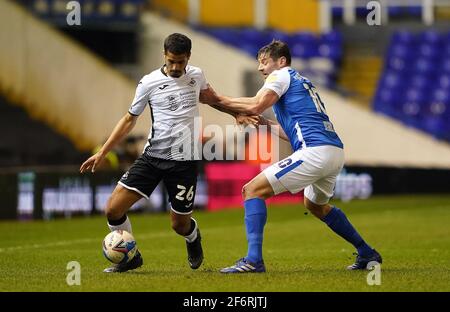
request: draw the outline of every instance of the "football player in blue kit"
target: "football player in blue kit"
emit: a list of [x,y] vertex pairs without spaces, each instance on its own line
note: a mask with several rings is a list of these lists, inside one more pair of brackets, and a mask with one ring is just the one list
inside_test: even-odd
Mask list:
[[325,107],[314,86],[309,80],[290,67],[291,59],[289,48],[284,42],[274,41],[259,50],[257,57],[259,63],[258,70],[264,75],[265,83],[254,97],[233,98],[217,95],[220,100],[218,105],[244,115],[259,115],[271,106],[279,123],[261,117],[259,124],[267,125],[283,139],[289,141],[294,152],[288,157],[268,167],[243,187],[242,191],[244,199],[246,234],[248,243],[248,254],[233,265],[222,269],[221,273],[253,273],[266,271],[262,254],[263,232],[267,217],[267,213],[265,199],[286,191],[296,193],[304,189],[304,202],[307,209],[336,233],[354,246],[357,251],[356,262],[346,268],[350,270],[366,269],[376,263],[381,264],[382,260],[381,256],[377,251],[367,244],[349,221],[343,211],[336,207],[328,204],[333,194],[336,178],[344,164],[344,155],[343,144],[336,132],[327,114]]

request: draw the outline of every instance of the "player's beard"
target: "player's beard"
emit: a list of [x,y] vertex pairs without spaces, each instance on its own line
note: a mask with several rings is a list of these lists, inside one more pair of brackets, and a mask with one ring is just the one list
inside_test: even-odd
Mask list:
[[171,77],[178,78],[182,76],[182,72],[180,71],[170,71],[169,74]]

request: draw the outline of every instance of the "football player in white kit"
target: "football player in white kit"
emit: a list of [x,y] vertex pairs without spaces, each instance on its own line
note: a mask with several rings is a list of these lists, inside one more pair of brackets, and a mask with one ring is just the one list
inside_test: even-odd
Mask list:
[[[197,178],[197,163],[201,156],[200,134],[194,128],[194,119],[199,116],[198,101],[213,106],[217,99],[211,96],[214,92],[207,83],[201,68],[188,65],[191,52],[191,40],[183,34],[174,33],[165,38],[164,51],[165,64],[142,78],[137,87],[135,97],[128,111],[117,124],[109,138],[99,151],[81,165],[80,172],[94,171],[108,152],[132,130],[139,115],[149,106],[152,122],[152,127],[143,153],[122,177],[109,199],[105,210],[110,230],[124,230],[132,233],[131,223],[126,213],[131,206],[142,197],[148,198],[162,179],[168,192],[171,209],[171,220],[174,231],[186,239],[189,266],[193,269],[197,269],[203,261],[203,253],[199,228],[196,220],[192,216]],[[129,271],[143,265],[142,256],[138,250],[135,257],[127,263],[111,266],[103,271],[107,273]],[[219,107],[214,108],[228,113],[236,117],[235,113]]]
[[238,98],[220,97],[219,105],[236,112],[252,115],[260,114],[269,107],[273,108],[278,123],[263,119],[261,123],[277,129],[280,137],[290,142],[294,154],[267,168],[243,187],[243,191],[248,248],[248,255],[238,260],[235,265],[222,269],[221,273],[253,273],[266,271],[262,254],[263,229],[267,218],[265,199],[286,191],[296,193],[304,189],[305,206],[315,216],[321,220],[337,234],[349,242],[357,249],[358,255],[354,264],[347,266],[349,270],[366,269],[370,263],[382,263],[381,256],[365,242],[340,209],[328,204],[333,194],[336,178],[344,164],[344,156],[343,145],[328,116],[324,105],[311,82],[290,67],[291,57],[288,45],[280,41],[274,41],[258,51],[259,70],[265,78],[265,83],[254,98]]

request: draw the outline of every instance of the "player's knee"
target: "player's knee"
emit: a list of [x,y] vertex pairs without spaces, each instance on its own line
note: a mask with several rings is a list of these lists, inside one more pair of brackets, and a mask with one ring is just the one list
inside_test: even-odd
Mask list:
[[106,206],[105,209],[105,214],[108,220],[116,220],[120,219],[123,215],[124,214],[122,210],[117,207],[117,205],[114,205],[114,199],[112,196],[108,201]]
[[244,200],[245,200],[257,197],[256,194],[256,189],[254,188],[252,182],[245,184],[242,189],[242,196]]
[[315,216],[320,219],[322,219],[327,215],[331,208],[331,206],[327,204],[323,205],[319,205],[314,203],[306,198],[305,199],[305,207]]
[[116,220],[120,219],[123,215],[124,214],[120,211],[116,209],[112,208],[109,208],[107,205],[107,208],[105,210],[105,214],[108,220]]
[[268,188],[261,187],[257,187],[256,183],[250,182],[243,186],[242,191],[242,196],[244,200],[252,199],[253,198],[257,198],[266,199],[273,195]]

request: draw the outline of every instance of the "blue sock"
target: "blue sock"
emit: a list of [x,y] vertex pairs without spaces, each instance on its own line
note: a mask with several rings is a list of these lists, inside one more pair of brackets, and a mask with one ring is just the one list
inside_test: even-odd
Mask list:
[[342,237],[350,243],[356,248],[359,255],[363,257],[372,256],[373,252],[372,248],[365,242],[356,230],[349,221],[346,216],[339,208],[333,207],[330,211],[322,220],[324,222],[336,233]]
[[263,232],[264,228],[267,218],[267,210],[266,206],[265,201],[259,198],[252,198],[254,199],[249,199],[244,202],[245,214],[245,220],[247,237],[248,245],[248,253],[246,259],[252,262],[258,262],[262,261],[262,252]]

